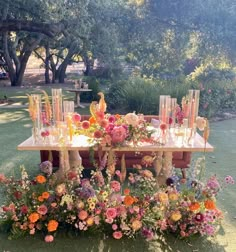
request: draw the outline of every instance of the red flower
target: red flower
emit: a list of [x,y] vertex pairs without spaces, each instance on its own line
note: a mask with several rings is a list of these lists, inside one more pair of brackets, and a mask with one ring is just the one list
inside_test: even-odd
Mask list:
[[15,192],[14,193],[14,197],[18,200],[22,198],[22,193],[18,191],[17,191]]
[[28,207],[25,205],[23,205],[20,210],[22,214],[27,214],[28,212]]

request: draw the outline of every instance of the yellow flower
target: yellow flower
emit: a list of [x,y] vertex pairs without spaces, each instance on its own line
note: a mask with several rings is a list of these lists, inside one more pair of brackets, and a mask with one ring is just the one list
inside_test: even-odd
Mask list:
[[88,217],[88,220],[87,218],[86,222],[88,226],[92,226],[94,224],[94,220],[93,217]]
[[158,194],[158,198],[161,203],[167,204],[168,202],[168,194],[163,192],[161,192]]
[[108,193],[109,192],[106,191],[102,192],[102,196],[103,198],[107,198],[108,197]]
[[78,201],[76,206],[77,206],[78,209],[83,209],[85,205],[83,201]]
[[175,201],[178,200],[178,194],[177,193],[173,193],[173,192],[169,194],[169,198],[171,201]]
[[171,216],[171,221],[172,219],[175,223],[176,222],[181,219],[182,216],[180,212],[178,211],[176,211],[172,213]]
[[95,208],[95,204],[96,203],[92,202],[89,204],[89,210],[93,210]]
[[134,220],[132,223],[132,229],[135,231],[139,230],[142,226],[142,222],[138,220]]
[[90,196],[87,200],[88,203],[92,203],[93,202],[93,198],[91,197]]

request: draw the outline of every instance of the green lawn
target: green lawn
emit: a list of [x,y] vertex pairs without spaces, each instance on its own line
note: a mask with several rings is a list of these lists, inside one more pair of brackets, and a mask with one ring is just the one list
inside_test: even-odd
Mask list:
[[[64,251],[68,250],[73,251],[154,251],[179,251],[183,252],[188,251],[208,251],[206,252],[215,251],[220,252],[224,251],[231,252],[236,251],[236,242],[235,238],[236,234],[236,185],[227,187],[220,195],[218,202],[219,206],[226,215],[219,233],[215,239],[202,239],[193,240],[189,242],[177,240],[172,236],[165,238],[161,238],[157,241],[147,242],[142,239],[117,241],[113,239],[104,239],[104,237],[69,237],[60,233],[53,244],[46,244],[41,236],[28,237],[13,241],[7,240],[6,234],[0,233],[0,252],[5,251],[15,252],[40,251]],[[0,173],[11,174],[19,174],[19,166],[24,165],[31,175],[36,174],[38,170],[38,165],[40,161],[38,151],[17,151],[16,146],[31,135],[31,122],[28,115],[27,108],[6,108],[0,107],[0,144],[1,148],[0,157]],[[227,175],[232,175],[236,180],[236,120],[229,120],[211,124],[211,135],[209,141],[215,148],[214,153],[207,154],[207,175],[216,174],[223,178]],[[77,111],[84,114],[88,113],[87,109]]]

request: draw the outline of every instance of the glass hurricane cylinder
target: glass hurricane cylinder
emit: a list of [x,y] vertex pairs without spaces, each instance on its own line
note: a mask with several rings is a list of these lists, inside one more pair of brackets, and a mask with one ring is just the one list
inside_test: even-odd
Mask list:
[[63,101],[63,110],[64,114],[63,112],[64,117],[64,121],[66,121],[66,118],[68,113],[70,114],[74,113],[74,101]]
[[159,107],[159,116],[161,123],[169,124],[169,120],[171,104],[171,99],[169,95],[162,95],[160,96]]
[[188,120],[189,124],[189,128],[193,128],[195,125],[197,115],[198,117],[199,102],[200,90],[189,90],[188,94],[189,104],[190,107]]
[[41,95],[39,94],[33,94],[31,95],[32,99],[32,102],[31,115],[33,123],[32,135],[33,139],[33,143],[35,144],[39,143],[40,139],[40,131],[42,127],[42,112]]
[[171,127],[175,127],[176,119],[176,110],[177,102],[177,98],[171,98],[171,104],[170,113],[171,123],[170,122],[171,126],[170,124]]
[[52,103],[53,115],[53,119],[54,123],[58,122],[63,120],[62,101],[62,89],[52,89]]

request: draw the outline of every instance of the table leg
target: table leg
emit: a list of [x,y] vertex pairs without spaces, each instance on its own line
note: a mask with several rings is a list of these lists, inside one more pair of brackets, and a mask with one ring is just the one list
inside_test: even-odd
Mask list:
[[81,167],[82,165],[82,159],[79,153],[79,151],[75,150],[77,151],[71,151],[73,150],[69,151],[69,161],[70,169],[76,169]]
[[67,173],[70,169],[69,158],[69,154],[68,150],[64,150],[59,152],[59,169],[56,173],[57,179],[62,180],[64,180]]
[[157,158],[156,161],[156,165],[155,169],[157,173],[157,177],[156,179],[159,186],[167,184],[166,183],[167,178],[171,176],[172,172],[172,152],[158,152]]
[[80,104],[80,92],[76,92],[75,95],[75,104],[77,104],[77,107],[86,108],[84,106]]

